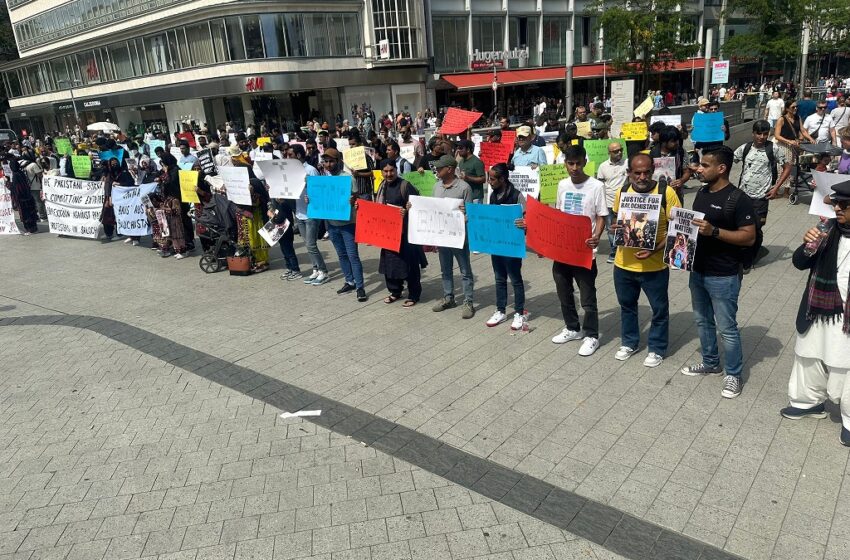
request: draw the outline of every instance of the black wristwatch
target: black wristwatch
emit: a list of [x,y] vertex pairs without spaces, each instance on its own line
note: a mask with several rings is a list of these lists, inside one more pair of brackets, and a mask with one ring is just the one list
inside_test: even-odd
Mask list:
[[719,239],[720,233],[720,228],[714,227],[716,228],[713,228],[711,235],[712,238]]

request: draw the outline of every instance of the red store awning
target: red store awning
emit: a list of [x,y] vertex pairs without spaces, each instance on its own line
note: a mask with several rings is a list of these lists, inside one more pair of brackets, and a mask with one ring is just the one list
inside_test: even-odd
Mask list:
[[[497,79],[500,86],[540,82],[561,81],[565,79],[565,67],[550,67],[548,68],[520,69],[501,71],[497,72]],[[442,75],[441,78],[459,90],[492,88],[493,76],[492,72],[471,72],[467,73]],[[603,78],[603,64],[588,64],[574,66],[573,73],[574,79]],[[666,71],[689,71],[693,68],[700,70],[704,67],[705,58],[699,58],[682,62],[673,62]],[[621,72],[614,72],[611,66],[606,66],[605,71],[605,77],[615,77],[625,75]]]

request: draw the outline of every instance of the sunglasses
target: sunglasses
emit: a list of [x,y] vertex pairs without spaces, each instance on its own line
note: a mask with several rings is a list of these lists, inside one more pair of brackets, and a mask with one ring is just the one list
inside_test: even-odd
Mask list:
[[836,206],[842,210],[847,210],[850,205],[850,200],[838,200],[830,199],[832,205]]
[[518,135],[515,137],[519,140],[523,140],[529,137],[527,136]]
[[818,110],[823,110],[827,108],[824,106],[819,106],[815,108]]

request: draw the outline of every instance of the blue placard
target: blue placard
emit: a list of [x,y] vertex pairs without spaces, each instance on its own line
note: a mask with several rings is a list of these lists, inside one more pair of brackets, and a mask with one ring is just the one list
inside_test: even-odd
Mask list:
[[725,139],[725,134],[721,127],[724,125],[724,113],[720,112],[708,113],[698,113],[694,114],[692,122],[693,128],[691,132],[691,140],[694,142],[723,142]]
[[178,169],[188,171],[193,169],[194,164],[190,162],[178,162]]
[[338,176],[308,176],[306,182],[306,190],[309,201],[307,209],[308,218],[315,219],[324,219],[340,221],[351,221],[352,209],[351,200],[352,192],[352,177],[348,175],[340,175]]
[[523,212],[521,205],[487,205],[466,203],[466,211],[469,246],[470,250],[500,256],[524,258],[526,251],[525,232],[514,224],[516,220],[522,217]]
[[111,159],[115,159],[121,164],[123,160],[124,150],[119,148],[119,149],[104,151],[99,152],[100,160],[103,162],[107,162]]
[[166,142],[163,140],[151,140],[147,142],[150,151],[149,156],[152,160],[157,160],[159,159],[155,152],[156,148],[160,147],[164,150],[166,150]]

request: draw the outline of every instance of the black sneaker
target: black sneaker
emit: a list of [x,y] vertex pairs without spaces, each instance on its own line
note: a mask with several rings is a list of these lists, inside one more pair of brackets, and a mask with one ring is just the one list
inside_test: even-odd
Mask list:
[[364,288],[358,288],[356,293],[358,302],[364,302],[368,300],[368,296],[366,293]]
[[739,376],[726,375],[724,379],[724,385],[721,394],[722,397],[731,399],[740,395],[742,390],[742,382]]
[[344,283],[343,287],[338,290],[337,289],[337,294],[344,294],[355,290],[356,288],[355,286],[346,282],[347,283]]
[[683,375],[690,376],[695,376],[718,375],[723,373],[722,367],[716,366],[709,366],[703,363],[699,363],[697,364],[683,367],[680,371]]
[[842,426],[839,440],[842,445],[846,447],[850,447],[850,430]]
[[823,403],[808,409],[803,409],[790,406],[784,408],[780,410],[780,414],[785,418],[796,420],[807,418],[811,418],[822,419],[827,417],[827,414],[825,410],[825,404]]

